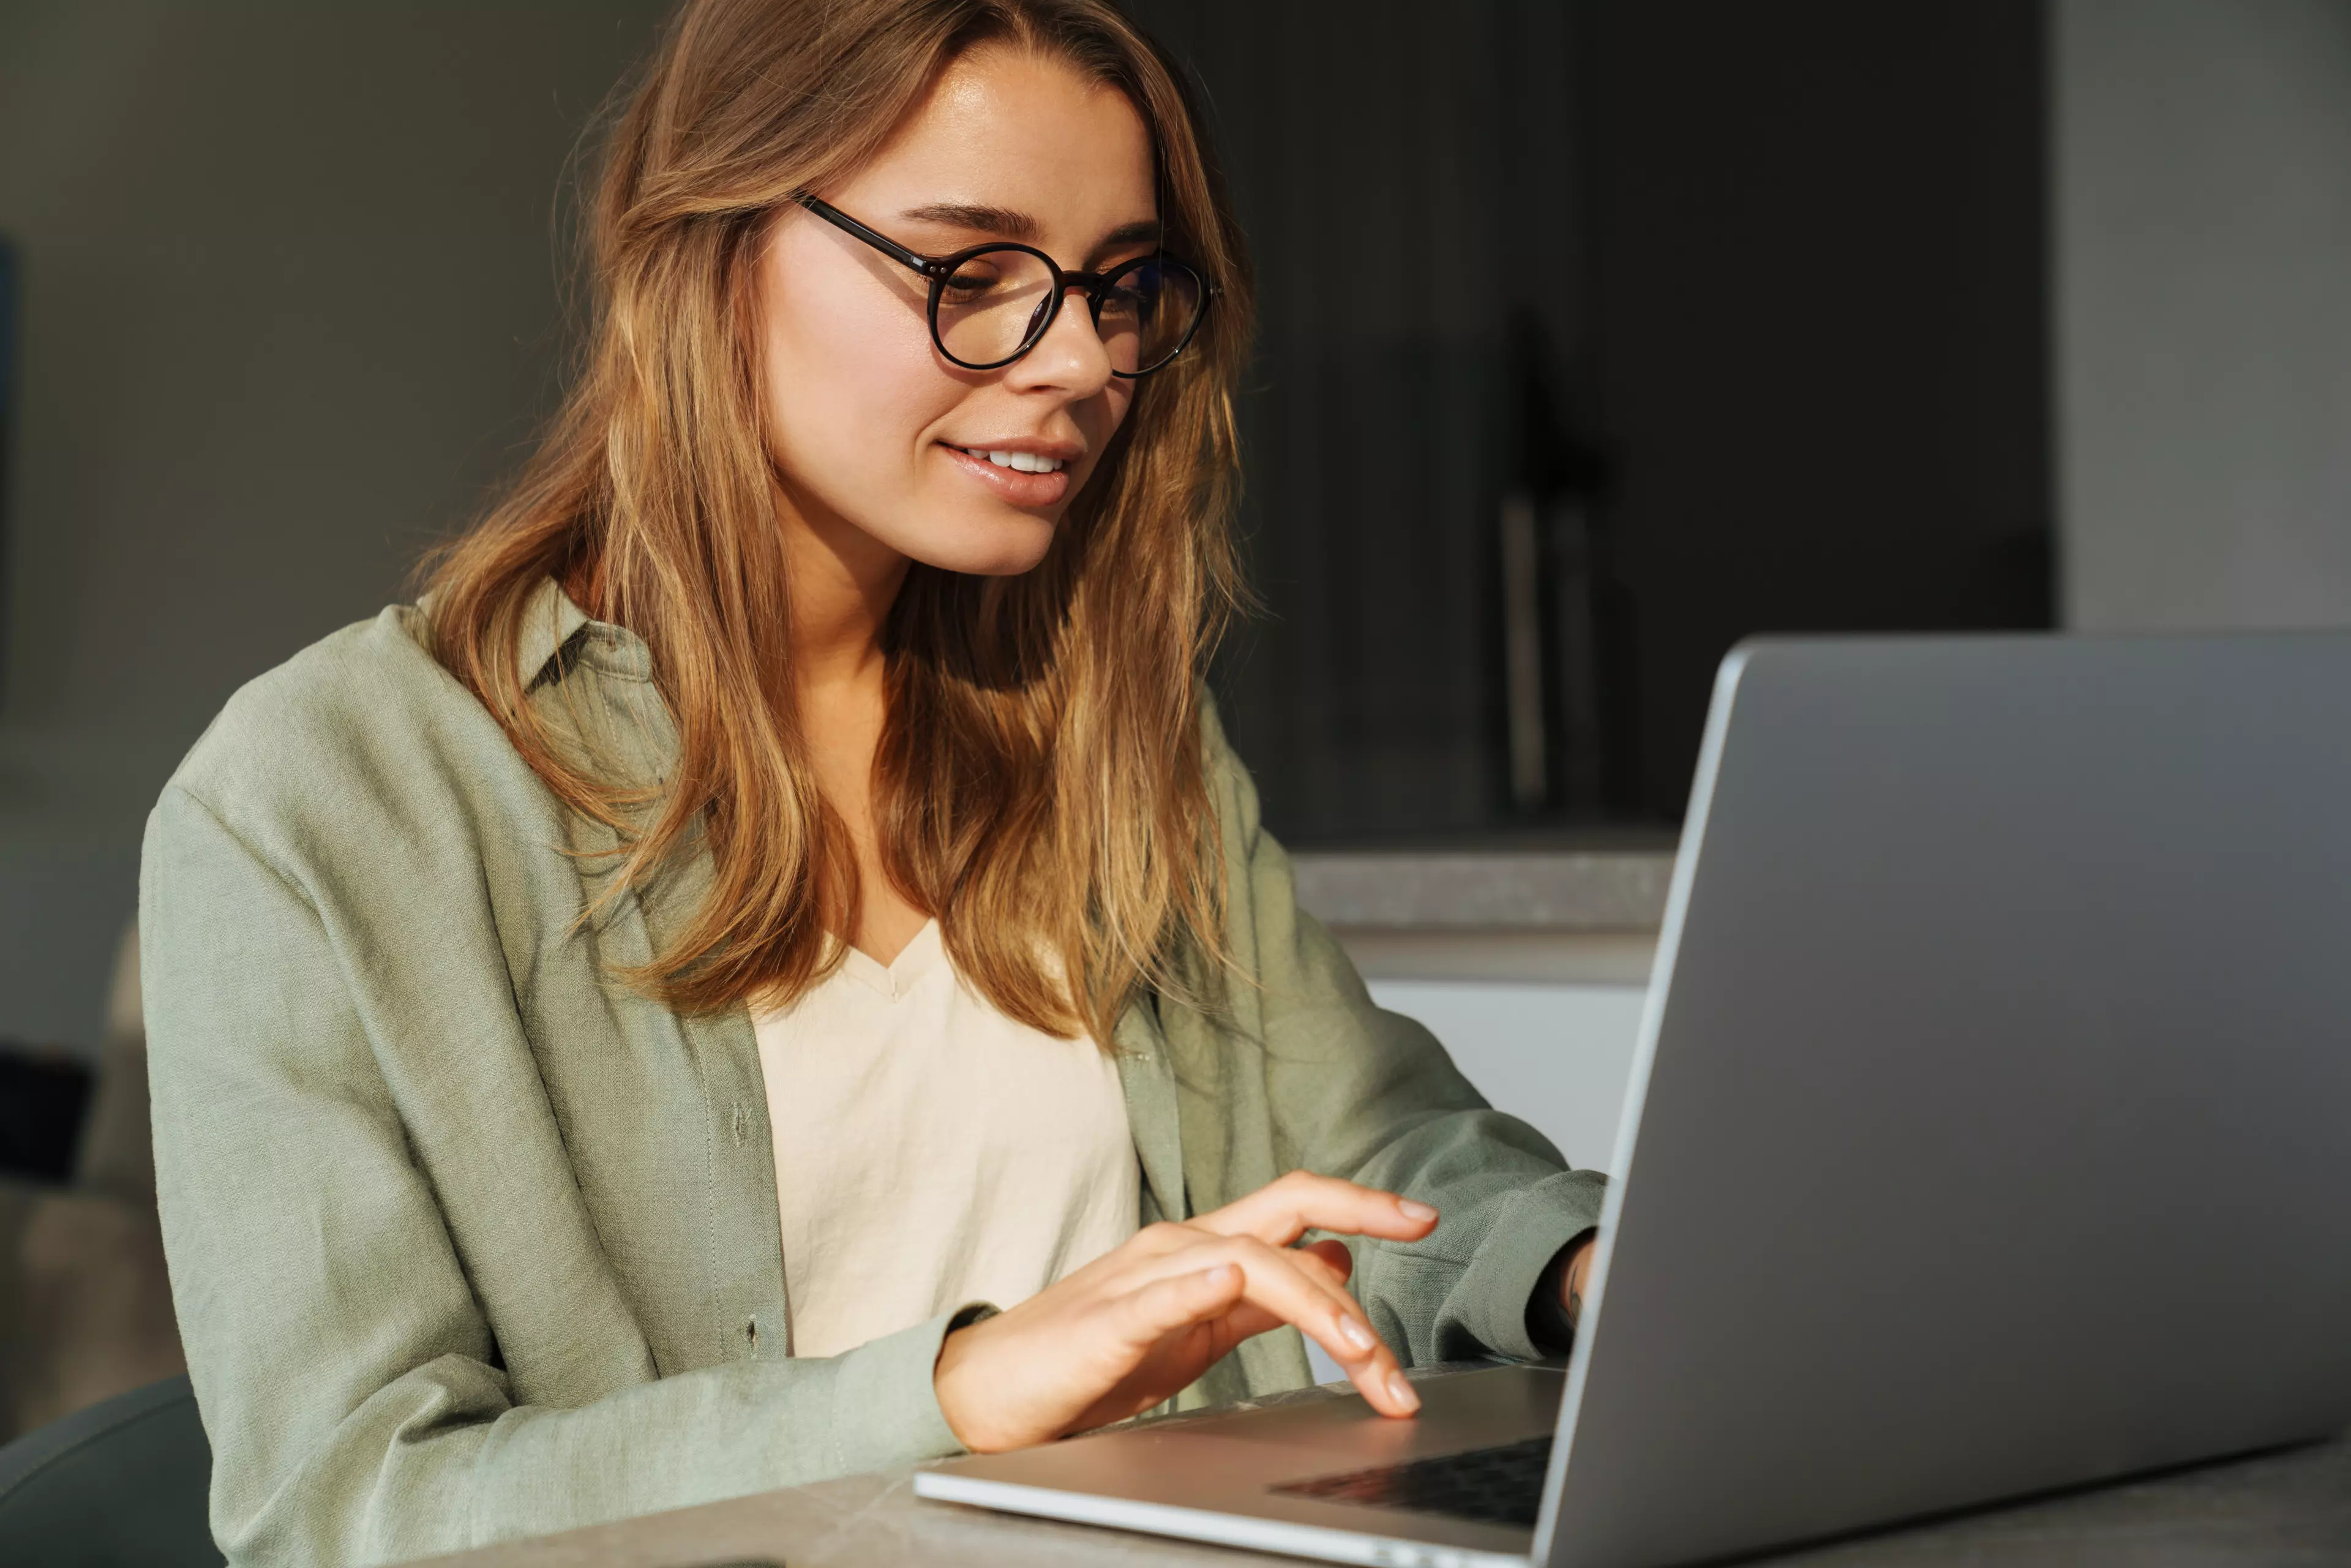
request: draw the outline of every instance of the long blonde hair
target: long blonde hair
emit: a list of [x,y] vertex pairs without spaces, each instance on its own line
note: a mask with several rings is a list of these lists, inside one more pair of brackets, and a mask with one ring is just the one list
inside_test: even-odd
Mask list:
[[[561,801],[620,834],[616,866],[590,913],[706,845],[713,874],[699,910],[652,962],[622,977],[683,1011],[789,1000],[829,972],[858,915],[857,874],[847,830],[819,791],[797,721],[784,549],[750,345],[755,240],[779,204],[857,170],[965,49],[996,41],[1050,54],[1127,94],[1154,140],[1167,247],[1200,267],[1221,292],[1197,338],[1174,363],[1141,382],[1127,420],[1037,569],[1015,579],[979,579],[914,565],[885,625],[888,711],[872,775],[882,862],[900,894],[937,919],[960,973],[1005,1013],[1048,1031],[1109,1041],[1118,1013],[1144,988],[1192,996],[1214,986],[1223,951],[1221,862],[1202,754],[1199,676],[1239,591],[1229,526],[1238,473],[1232,394],[1250,336],[1250,283],[1238,234],[1179,77],[1107,0],[692,0],[673,18],[612,131],[588,226],[596,308],[579,374],[533,458],[488,515],[428,561],[434,648]],[[595,586],[592,611],[643,637],[677,731],[677,759],[657,790],[631,788],[577,763],[530,701],[517,661],[526,604],[548,577]]]

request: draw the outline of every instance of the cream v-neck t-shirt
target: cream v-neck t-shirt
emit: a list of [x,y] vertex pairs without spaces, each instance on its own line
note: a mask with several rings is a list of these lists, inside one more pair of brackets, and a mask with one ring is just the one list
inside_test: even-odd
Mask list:
[[1060,1040],[1009,1019],[960,981],[933,919],[887,967],[852,947],[834,973],[787,1008],[754,1016],[774,1147],[793,1356],[831,1356],[977,1300],[1008,1308],[1125,1241],[1139,1227],[1139,1168],[1115,1064],[1092,1039]]

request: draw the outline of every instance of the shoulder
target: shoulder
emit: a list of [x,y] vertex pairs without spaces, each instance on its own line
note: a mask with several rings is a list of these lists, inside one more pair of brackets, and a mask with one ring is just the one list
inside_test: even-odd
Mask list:
[[286,828],[314,834],[344,826],[378,831],[391,819],[445,805],[448,798],[525,768],[489,713],[432,656],[423,616],[414,607],[400,605],[329,635],[238,689],[183,761],[165,790],[191,798],[233,830]]

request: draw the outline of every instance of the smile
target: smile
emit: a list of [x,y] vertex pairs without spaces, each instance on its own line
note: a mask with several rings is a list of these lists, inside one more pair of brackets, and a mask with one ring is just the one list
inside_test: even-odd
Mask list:
[[1047,474],[1058,472],[1065,466],[1063,460],[1029,453],[963,447],[957,450],[998,466],[1025,473]]

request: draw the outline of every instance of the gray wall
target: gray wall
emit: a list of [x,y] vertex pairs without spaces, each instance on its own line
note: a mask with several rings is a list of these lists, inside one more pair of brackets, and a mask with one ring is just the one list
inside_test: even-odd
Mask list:
[[2054,0],[2053,17],[2057,364],[2064,612],[2067,624],[2092,630],[2351,624],[2351,0]]
[[420,549],[466,517],[546,405],[559,345],[555,193],[582,125],[652,33],[656,0],[372,0],[366,4],[15,0],[0,8],[0,230],[16,239],[25,267],[17,426],[6,501],[5,688],[0,706],[0,1036],[85,1045],[98,1038],[108,966],[134,905],[137,841],[145,810],[175,762],[235,686],[321,635],[392,601]]

